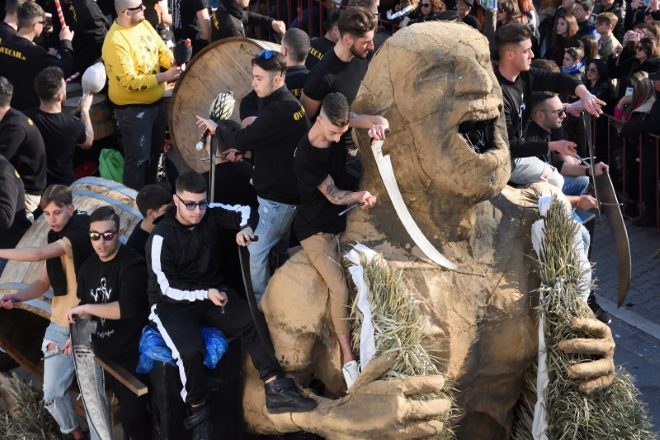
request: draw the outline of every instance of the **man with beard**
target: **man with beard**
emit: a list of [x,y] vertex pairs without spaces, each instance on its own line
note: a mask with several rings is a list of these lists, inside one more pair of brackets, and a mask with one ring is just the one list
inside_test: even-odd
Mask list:
[[[160,153],[164,143],[166,120],[165,109],[161,99],[165,92],[165,83],[177,79],[182,71],[179,66],[174,67],[173,55],[153,28],[144,18],[144,6],[140,0],[115,0],[115,7],[118,16],[108,32],[102,48],[102,57],[106,68],[109,84],[108,95],[115,108],[115,114],[122,139],[124,158],[124,184],[137,190],[141,189],[147,183],[147,173],[151,160]],[[164,72],[159,72],[161,67],[168,69]]]

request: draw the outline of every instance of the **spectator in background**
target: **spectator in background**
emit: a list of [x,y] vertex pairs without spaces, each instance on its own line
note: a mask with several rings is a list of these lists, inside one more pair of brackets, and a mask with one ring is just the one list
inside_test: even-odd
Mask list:
[[585,68],[585,64],[583,60],[584,54],[581,48],[575,47],[570,47],[566,49],[565,48],[565,52],[561,69],[562,73],[564,73],[572,76],[579,80],[581,80],[584,74]]
[[598,37],[595,24],[595,18],[592,14],[593,6],[593,0],[576,0],[573,8],[573,12],[578,24],[578,36],[583,37],[589,35],[593,35]]
[[306,32],[297,28],[292,28],[286,31],[282,39],[281,45],[287,68],[286,71],[285,82],[286,86],[297,99],[301,97],[305,83],[309,74],[309,70],[305,66],[305,61],[310,51],[310,39]]
[[283,35],[286,30],[286,26],[284,22],[270,17],[247,10],[249,4],[249,0],[221,0],[221,4],[211,15],[210,19],[211,25],[212,41],[216,41],[223,38],[237,37],[246,38],[245,27],[248,24],[256,26],[265,26],[271,29],[278,34]]
[[35,92],[33,82],[37,73],[49,66],[60,66],[66,76],[71,75],[73,64],[73,50],[71,42],[74,34],[67,26],[59,32],[60,46],[59,56],[52,55],[43,48],[33,43],[33,40],[42,34],[46,21],[45,13],[41,7],[32,1],[26,1],[18,9],[18,30],[17,34],[4,40],[0,49],[0,75],[8,79],[14,86],[14,97],[11,105],[16,109],[22,111],[39,106],[39,100]]
[[[14,248],[31,224],[26,215],[23,184],[16,170],[4,156],[0,155],[0,248]],[[0,258],[0,275],[1,275],[7,262],[5,258]]]
[[656,95],[653,83],[649,80],[647,71],[639,71],[632,75],[630,86],[632,89],[632,95],[622,97],[616,105],[614,115],[616,119],[625,122],[635,119],[645,119],[647,115],[650,111],[656,99]]
[[[101,60],[101,52],[104,39],[111,24],[103,13],[95,0],[62,0],[61,4],[65,21],[74,33],[72,41],[74,53],[74,64],[73,71],[83,74],[86,68],[95,63]],[[59,20],[55,19],[53,23],[53,30],[58,33],[61,28]],[[57,12],[53,5],[49,12],[51,12],[53,17],[57,17]]]
[[0,76],[0,154],[10,161],[22,179],[25,192],[25,203],[28,214],[34,212],[38,207],[41,195],[46,186],[46,156],[44,144],[41,134],[31,119],[21,112],[14,109],[10,106],[14,89],[13,85],[5,78]]
[[[102,53],[107,73],[109,85],[108,93],[110,101],[115,105],[115,115],[121,137],[124,156],[124,184],[134,189],[138,190],[155,178],[156,158],[163,148],[166,124],[166,114],[162,99],[165,92],[165,82],[178,80],[182,67],[174,66],[173,55],[151,25],[144,19],[144,7],[140,0],[115,0],[115,6],[118,17],[110,29],[103,45]],[[151,166],[154,170],[153,177],[147,177]],[[168,69],[164,72],[160,71],[161,67]]]
[[[612,14],[616,19],[615,21],[611,16],[607,15],[609,21],[613,26],[612,30],[613,34],[617,40],[622,39],[624,34],[624,25],[622,5],[624,2],[621,0],[598,0],[594,6],[593,13],[596,17],[596,22],[598,26],[598,18],[604,14]],[[597,27],[597,31],[600,32]]]
[[339,12],[331,12],[326,19],[325,33],[323,36],[313,38],[310,43],[310,50],[305,62],[306,67],[310,71],[322,60],[325,53],[332,49],[339,39],[339,32],[337,24],[339,19]]
[[609,65],[610,71],[614,71],[614,76],[619,79],[617,99],[624,95],[633,75],[637,72],[643,71],[648,72],[653,72],[660,68],[660,47],[651,38],[641,38],[634,46],[634,57],[618,63],[610,61]]
[[[193,42],[193,47],[195,53],[211,41],[211,21],[209,11],[208,0],[167,0],[167,10],[171,12],[171,25],[170,27],[173,32],[175,41],[179,41],[188,38]],[[199,41],[198,34],[201,38],[204,41]]]
[[631,0],[626,3],[626,12],[624,18],[624,29],[628,30],[632,29],[635,25],[644,23],[645,15],[648,8],[643,0]]
[[481,32],[483,28],[477,17],[473,14],[472,14],[474,6],[474,0],[456,0],[456,9],[461,19],[464,23],[469,25],[473,27]]
[[421,0],[419,4],[419,8],[417,12],[417,16],[412,18],[409,23],[410,24],[427,21],[431,20],[435,15],[447,9],[445,3],[441,0]]
[[585,77],[586,79],[585,84],[590,92],[603,101],[610,103],[612,99],[612,88],[609,76],[609,70],[606,62],[601,59],[596,59],[591,61],[587,67]]
[[598,40],[595,36],[591,35],[587,35],[580,38],[578,47],[583,50],[584,55],[583,60],[586,67],[591,61],[600,57],[598,53]]
[[172,195],[169,190],[160,184],[150,184],[143,187],[137,194],[136,199],[136,203],[143,218],[134,228],[125,245],[132,249],[144,258],[146,254],[145,246],[150,234],[155,227],[154,222],[163,215],[172,202]]
[[517,1],[511,0],[505,0],[498,2],[497,21],[497,27],[502,26],[508,24],[515,23],[519,22],[518,18],[520,17],[520,10],[519,12]]
[[91,148],[94,138],[94,134],[89,112],[92,102],[93,95],[85,93],[81,98],[80,105],[80,119],[62,112],[62,105],[66,100],[66,86],[62,70],[54,65],[39,72],[34,81],[35,88],[40,100],[40,106],[26,112],[39,129],[44,142],[46,157],[46,176],[47,185],[58,184],[70,185],[75,180],[73,158],[76,146],[85,150]]
[[18,20],[17,11],[19,6],[27,0],[6,0],[5,5],[5,15],[4,19],[0,24],[0,44],[6,39],[11,36],[16,35],[18,27]]
[[607,60],[613,52],[620,50],[621,44],[614,34],[614,30],[620,19],[612,12],[603,12],[596,17],[596,29],[600,36],[598,43],[598,53],[602,59]]
[[570,15],[560,15],[556,21],[555,31],[551,39],[551,43],[546,58],[553,59],[560,67],[563,63],[563,60],[565,49],[569,47],[573,47],[577,45],[577,31],[578,29],[577,22],[574,16]]

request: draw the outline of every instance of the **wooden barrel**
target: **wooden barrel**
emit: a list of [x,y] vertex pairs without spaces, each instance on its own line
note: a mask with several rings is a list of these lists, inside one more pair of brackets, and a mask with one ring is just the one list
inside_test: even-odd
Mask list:
[[[0,309],[0,344],[18,363],[34,372],[39,372],[41,368],[40,359],[40,348],[45,328],[49,321],[52,292],[48,291],[41,297],[24,303],[20,303],[12,310]],[[99,206],[111,204],[120,218],[120,240],[125,243],[133,228],[142,218],[135,203],[136,191],[116,182],[96,177],[86,177],[76,181],[71,185],[74,206],[78,209],[90,213]],[[0,295],[11,294],[35,281],[45,264],[44,262],[31,263],[27,262],[9,261],[0,278]],[[40,246],[47,243],[47,235],[49,228],[44,216],[40,216],[26,232],[16,247],[27,247]]]
[[[90,109],[90,119],[94,132],[94,140],[98,140],[106,138],[115,133],[112,115],[112,107],[106,96],[96,94],[93,98],[92,105]],[[78,110],[78,105],[80,100],[80,96],[67,98],[63,105],[63,111],[72,115]]]
[[173,144],[189,167],[198,172],[208,171],[208,161],[200,160],[206,156],[205,151],[196,151],[195,146],[202,132],[195,124],[195,114],[208,118],[210,105],[219,92],[232,91],[236,100],[232,119],[239,121],[239,102],[251,89],[252,72],[251,59],[263,49],[281,50],[278,44],[258,40],[234,38],[217,41],[203,49],[189,64],[186,70],[177,83],[173,93],[171,110],[169,117],[169,128]]

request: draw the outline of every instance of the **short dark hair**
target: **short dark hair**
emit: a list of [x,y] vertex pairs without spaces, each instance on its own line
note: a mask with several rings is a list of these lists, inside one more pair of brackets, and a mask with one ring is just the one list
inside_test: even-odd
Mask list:
[[327,120],[332,124],[338,127],[344,127],[349,124],[350,108],[346,97],[342,94],[338,92],[333,92],[325,96],[321,105],[321,111]]
[[63,86],[62,81],[64,78],[64,74],[61,68],[56,66],[49,66],[38,73],[34,80],[34,86],[37,96],[43,101],[52,101],[58,93],[60,93]]
[[13,84],[9,80],[2,76],[0,76],[0,107],[5,107],[10,105],[13,94]]
[[531,63],[531,67],[550,72],[558,73],[562,70],[560,68],[554,60],[552,60],[541,58],[534,58]]
[[97,208],[92,212],[89,218],[89,222],[90,224],[97,221],[113,221],[115,224],[115,229],[119,231],[120,225],[120,218],[112,206],[106,205]]
[[577,47],[568,47],[563,51],[567,54],[575,61],[582,60],[584,57],[584,52],[581,48]]
[[141,214],[146,218],[148,210],[157,210],[164,205],[170,204],[172,201],[172,195],[168,189],[164,186],[159,184],[150,184],[143,187],[137,194],[136,203]]
[[367,33],[374,30],[376,26],[375,15],[370,11],[363,7],[349,7],[342,12],[341,12],[338,23],[338,29],[341,36],[348,34],[356,38],[364,37]]
[[5,15],[9,15],[13,14],[17,12],[19,6],[23,4],[23,3],[28,0],[6,0],[5,3]]
[[579,4],[588,12],[592,12],[594,5],[594,3],[590,0],[575,0],[575,3]]
[[504,50],[507,45],[518,44],[526,40],[531,39],[532,35],[528,27],[517,23],[512,23],[499,27],[495,33],[495,40],[498,51]]
[[284,73],[286,70],[286,62],[283,55],[279,52],[272,50],[261,50],[258,55],[254,57],[251,61],[252,66],[257,66],[268,72]]
[[336,11],[333,12],[328,14],[325,20],[325,27],[326,31],[327,31],[338,25],[338,24],[340,13]]
[[300,63],[304,62],[310,50],[310,38],[306,32],[298,28],[290,28],[285,33],[282,39],[282,46],[285,46],[289,52],[289,55],[293,61]]
[[72,192],[68,186],[57,184],[47,186],[41,197],[39,205],[43,211],[50,203],[53,203],[59,207],[69,206],[73,204],[73,199]]
[[27,1],[18,7],[17,12],[18,29],[31,27],[37,19],[45,20],[45,15],[44,10],[36,3],[32,1]]
[[179,175],[176,181],[175,186],[176,192],[181,192],[186,191],[197,194],[204,193],[207,191],[207,181],[198,173],[194,171],[188,171]]
[[539,92],[533,92],[532,97],[531,104],[531,108],[532,112],[537,111],[540,106],[544,105],[546,101],[553,98],[557,96],[555,93],[547,91],[543,91]]
[[618,17],[614,14],[610,12],[603,12],[599,14],[598,14],[596,18],[596,23],[599,24],[605,24],[615,26],[618,22]]

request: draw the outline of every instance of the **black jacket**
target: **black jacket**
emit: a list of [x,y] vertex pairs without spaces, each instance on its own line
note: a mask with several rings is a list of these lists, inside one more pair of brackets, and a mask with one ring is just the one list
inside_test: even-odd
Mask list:
[[637,136],[641,134],[647,134],[660,135],[660,93],[656,92],[656,100],[648,114],[644,117],[635,119],[628,122],[623,125],[621,133],[624,136]]
[[223,38],[236,37],[246,38],[245,27],[248,24],[259,26],[266,26],[270,27],[274,19],[270,17],[249,11],[244,10],[233,0],[222,0],[220,5],[210,16],[212,36],[212,42]]
[[500,74],[499,69],[496,69],[496,75],[502,88],[505,114],[510,150],[512,158],[545,155],[548,150],[547,142],[526,141],[525,136],[530,119],[532,92],[537,91],[568,92],[573,93],[576,87],[580,85],[580,81],[566,74],[548,72],[531,67],[529,71],[520,73],[515,82],[509,81]]
[[298,100],[284,86],[268,96],[258,100],[259,109],[257,119],[250,125],[238,131],[231,133],[233,140],[228,140],[223,136],[225,142],[243,151],[250,150],[255,151],[253,175],[253,184],[258,196],[274,201],[290,204],[295,204],[299,201],[297,185],[293,167],[293,154],[300,140],[307,131],[307,122],[303,108]]
[[41,195],[46,186],[46,155],[44,142],[39,130],[32,120],[20,111],[10,108],[0,122],[0,153],[12,163],[20,175],[23,181],[25,192],[29,194]]
[[14,248],[31,224],[26,217],[23,184],[16,171],[9,161],[0,154],[0,248]]
[[146,258],[149,271],[148,292],[149,304],[155,304],[165,302],[174,303],[200,301],[208,299],[208,288],[225,288],[220,268],[224,257],[218,253],[221,232],[228,229],[237,231],[248,224],[252,225],[256,224],[256,212],[247,206],[234,205],[210,204],[201,222],[193,227],[184,225],[178,222],[175,216],[177,208],[171,207],[158,222],[146,245]]

